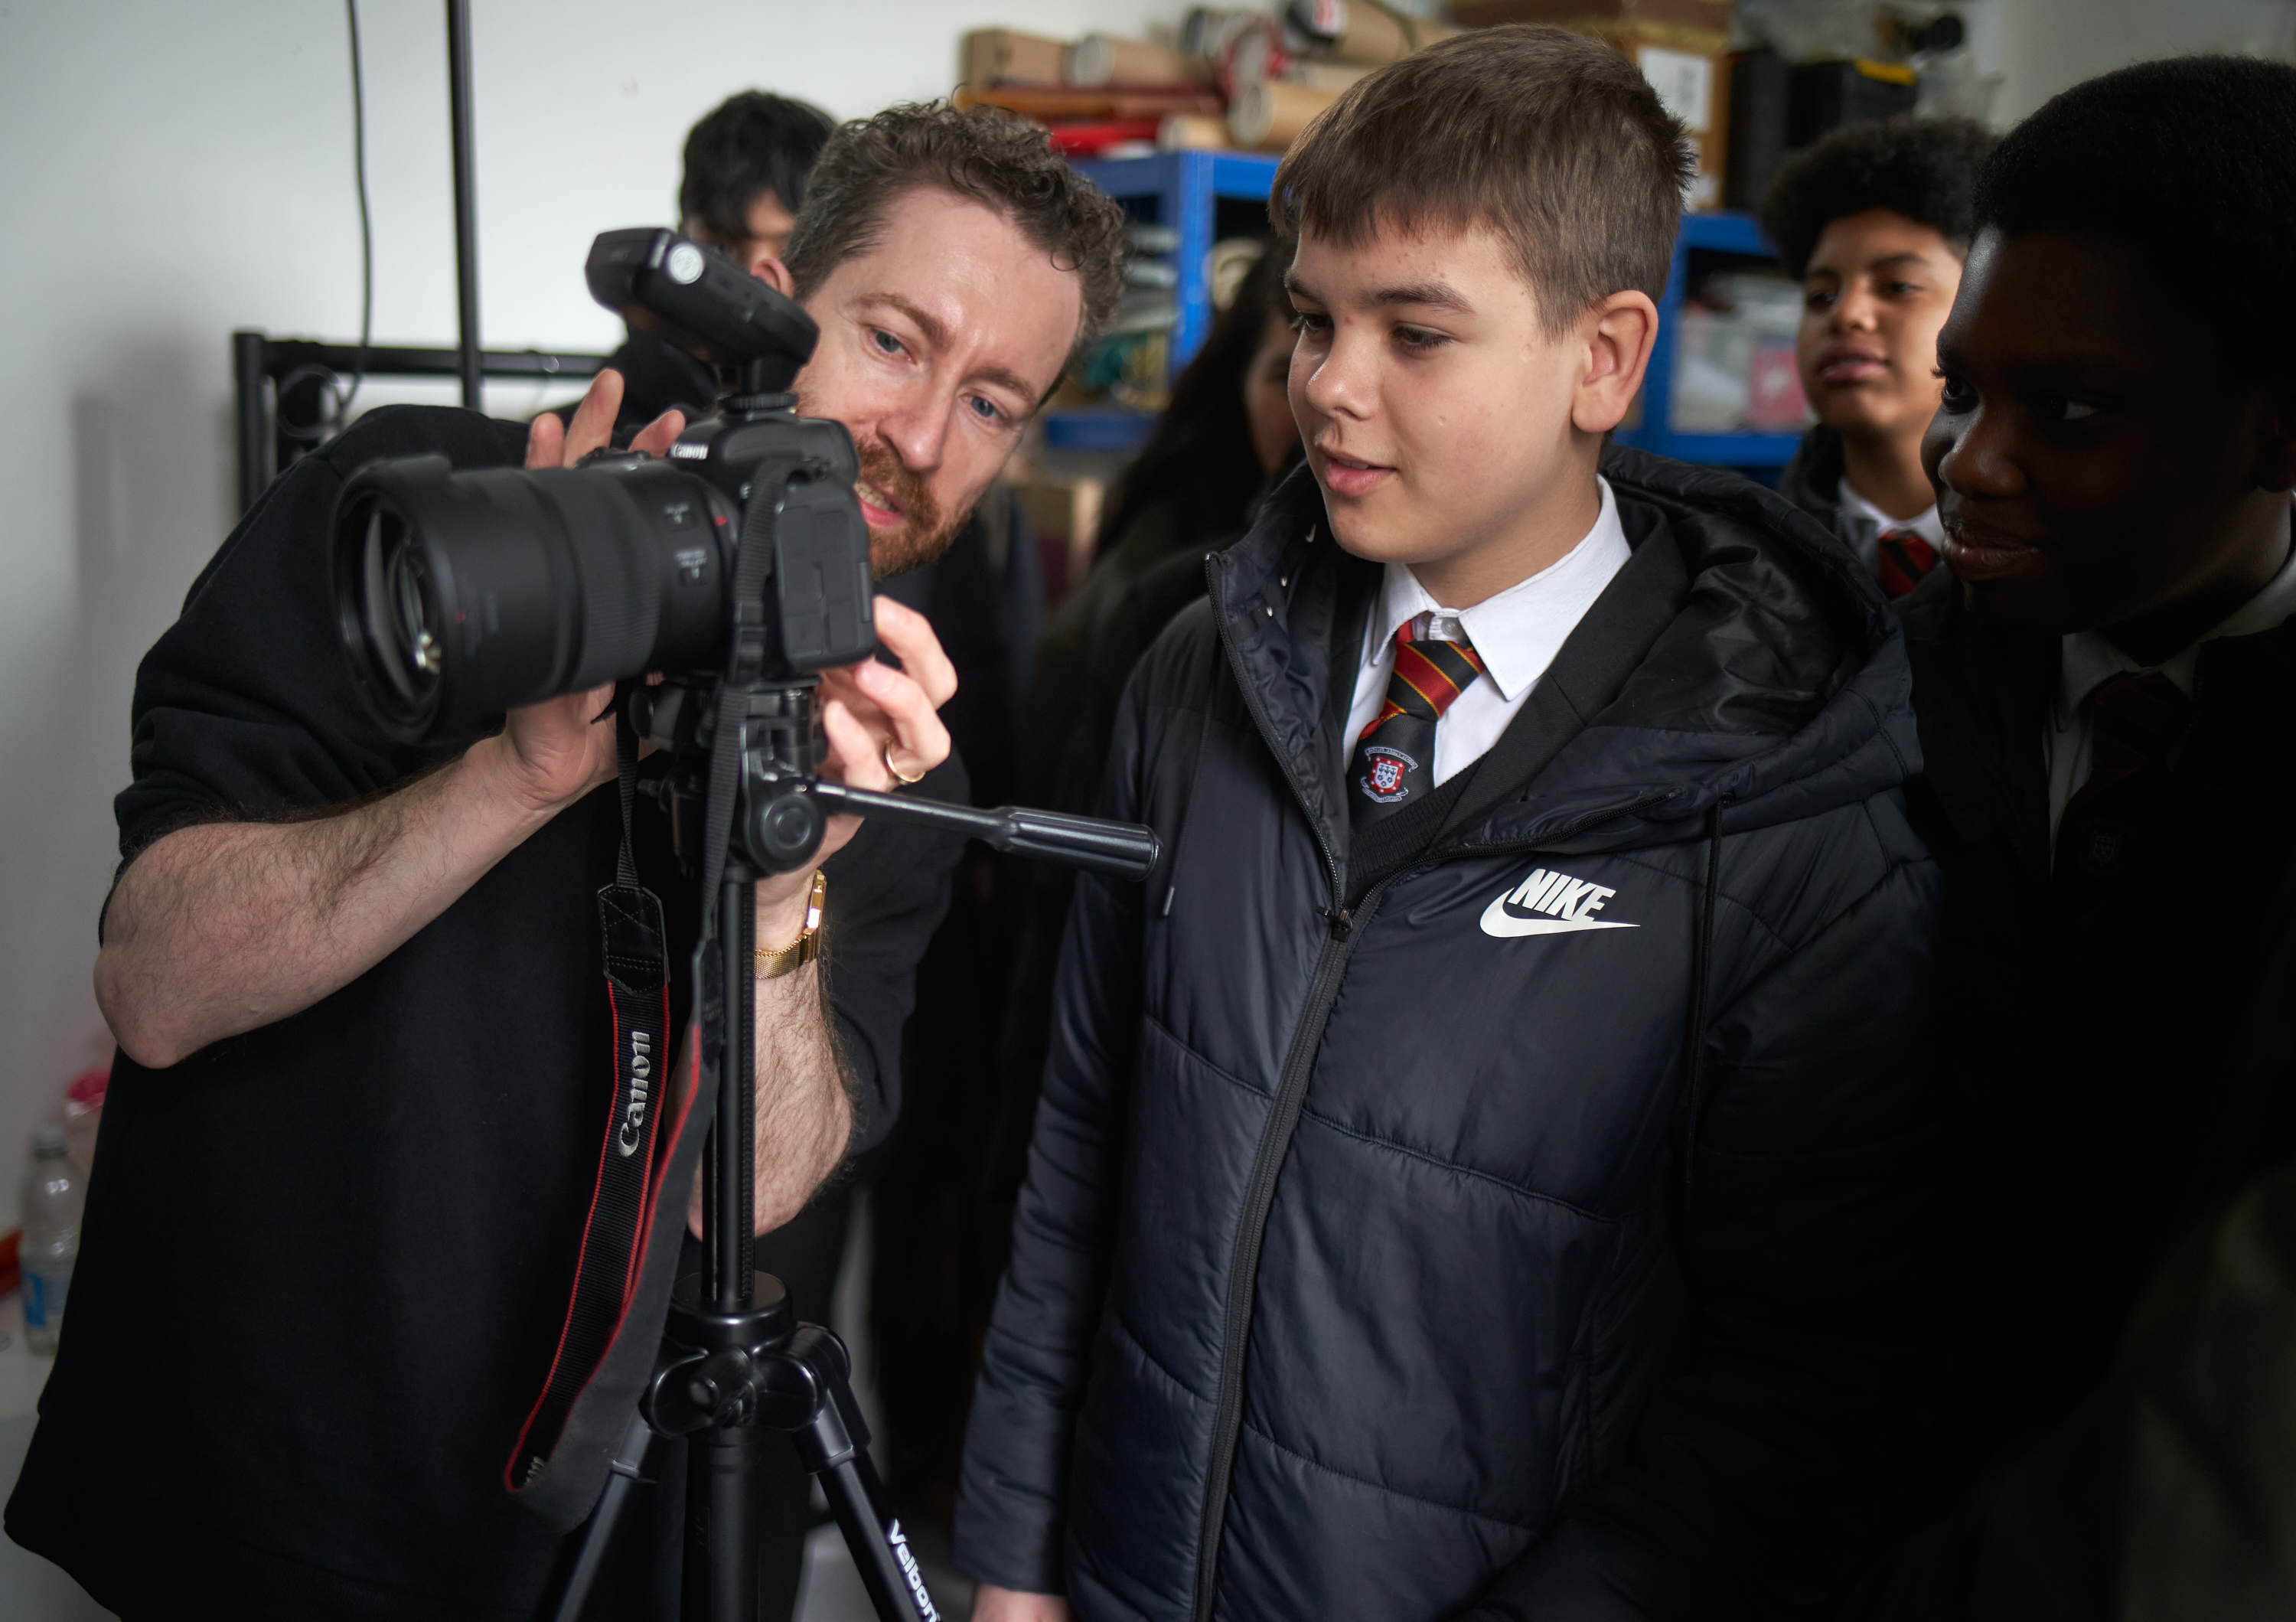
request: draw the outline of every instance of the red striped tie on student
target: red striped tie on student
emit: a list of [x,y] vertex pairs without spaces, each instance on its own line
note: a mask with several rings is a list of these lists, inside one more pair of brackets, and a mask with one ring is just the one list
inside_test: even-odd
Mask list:
[[1485,670],[1481,660],[1469,643],[1415,638],[1408,622],[1398,629],[1395,664],[1381,709],[1361,734],[1349,778],[1352,823],[1360,828],[1425,795],[1433,786],[1435,728],[1447,708]]
[[1893,599],[1906,595],[1935,566],[1938,555],[1930,542],[1911,528],[1895,528],[1882,531],[1877,544],[1880,582],[1887,596]]

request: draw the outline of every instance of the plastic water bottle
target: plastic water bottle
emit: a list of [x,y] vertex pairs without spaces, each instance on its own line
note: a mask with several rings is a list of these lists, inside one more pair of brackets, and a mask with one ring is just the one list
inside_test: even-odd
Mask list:
[[37,1353],[54,1351],[78,1247],[84,1198],[83,1176],[69,1158],[64,1127],[53,1125],[39,1127],[32,1137],[32,1153],[24,1184],[22,1233],[20,1253],[27,1345]]

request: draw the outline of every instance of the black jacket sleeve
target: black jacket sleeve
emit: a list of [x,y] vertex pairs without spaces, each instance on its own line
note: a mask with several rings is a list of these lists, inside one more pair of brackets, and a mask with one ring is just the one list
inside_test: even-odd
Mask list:
[[1918,1200],[1931,1126],[1909,1037],[1926,995],[1939,891],[1935,867],[1915,852],[1886,868],[1875,887],[1726,1002],[1706,1026],[1707,1084],[1688,1179],[1678,1191],[1684,1213],[1678,1250],[1688,1286],[1689,1315],[1676,1363],[1652,1395],[1630,1453],[1488,1590],[1472,1618],[1587,1622],[1804,1613],[1833,1597],[1890,1529],[1890,1478],[1919,1447],[1923,1296]]
[[[1078,877],[1054,984],[1050,1046],[1023,1184],[1014,1216],[1012,1254],[985,1342],[967,1437],[955,1514],[955,1560],[961,1568],[982,1581],[1022,1592],[1063,1593],[1062,1548],[1071,1438],[1106,1285],[1121,1186],[1122,1127],[1140,1019],[1142,885],[1088,872]],[[1113,738],[1099,815],[1140,822],[1142,737],[1146,682],[1136,675],[1124,698]]]
[[524,427],[454,409],[384,406],[273,482],[193,582],[179,617],[139,664],[133,703],[132,782],[114,801],[124,864],[162,834],[191,823],[270,817],[317,809],[384,788],[447,753],[396,747],[381,733],[358,693],[339,640],[332,608],[329,553],[333,504],[350,474],[367,461],[443,453],[460,468],[514,464],[523,454]]

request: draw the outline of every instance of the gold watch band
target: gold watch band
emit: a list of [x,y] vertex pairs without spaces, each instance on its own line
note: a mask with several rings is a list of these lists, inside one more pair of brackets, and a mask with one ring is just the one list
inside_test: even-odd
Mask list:
[[787,975],[819,956],[819,933],[825,894],[825,876],[817,869],[813,878],[803,926],[797,938],[782,948],[762,947],[755,948],[756,979],[762,980]]

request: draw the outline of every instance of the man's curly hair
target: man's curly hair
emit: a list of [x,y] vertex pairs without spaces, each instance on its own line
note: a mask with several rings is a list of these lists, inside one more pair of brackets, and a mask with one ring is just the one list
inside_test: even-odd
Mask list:
[[1902,117],[1847,125],[1819,139],[1788,161],[1778,173],[1761,208],[1761,220],[1793,278],[1801,278],[1822,233],[1834,220],[1876,209],[1887,209],[1937,231],[1956,252],[1964,256],[1976,226],[1974,195],[1978,173],[1997,144],[1997,137],[1972,119]]
[[1122,209],[1052,151],[1046,131],[1029,120],[990,108],[963,110],[938,102],[900,104],[838,127],[812,168],[784,258],[801,300],[818,289],[839,266],[873,249],[881,235],[886,211],[896,199],[919,187],[935,187],[979,202],[1008,217],[1059,266],[1078,274],[1083,316],[1069,358],[1071,366],[1110,317],[1123,291],[1128,223]]

